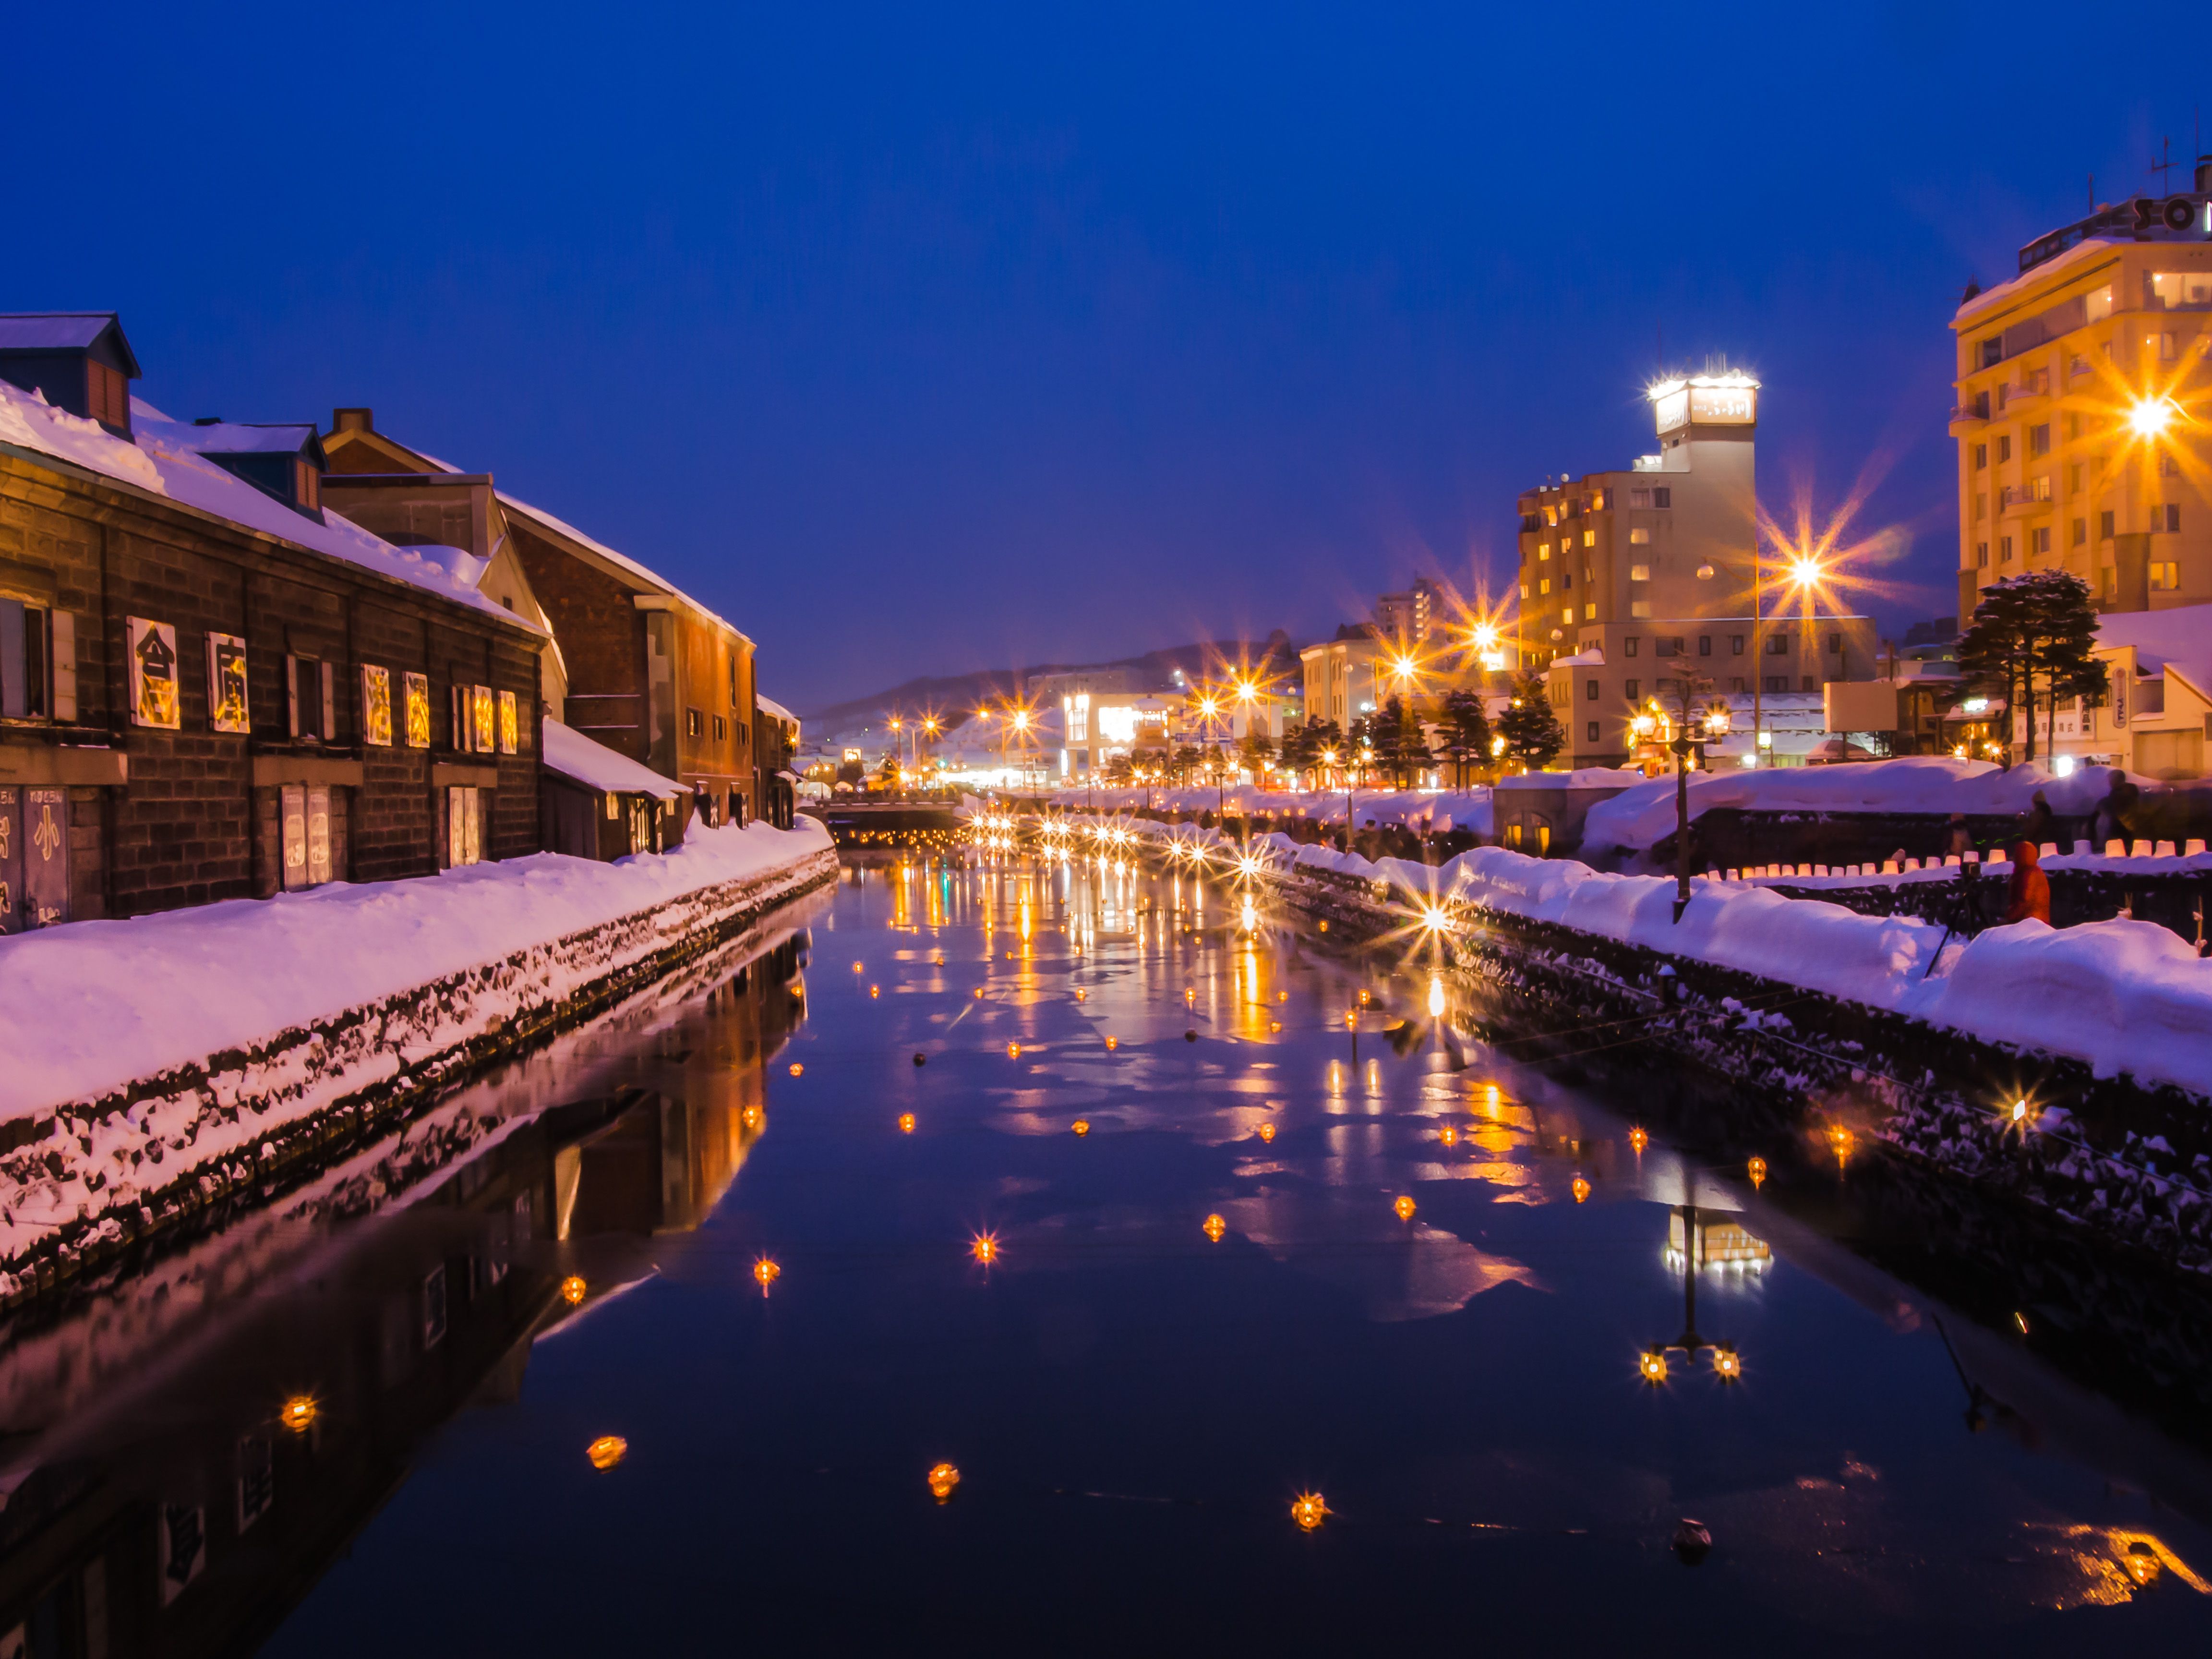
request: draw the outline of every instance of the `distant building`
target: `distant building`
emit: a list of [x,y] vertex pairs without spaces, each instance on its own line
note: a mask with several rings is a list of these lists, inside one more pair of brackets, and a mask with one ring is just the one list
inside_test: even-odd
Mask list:
[[1407,591],[1378,595],[1372,617],[1381,639],[1400,647],[1418,649],[1426,644],[1433,629],[1441,626],[1443,620],[1444,595],[1438,585],[1426,578],[1417,578]]
[[1347,732],[1352,721],[1376,710],[1388,698],[1378,677],[1377,664],[1386,659],[1389,647],[1374,623],[1355,623],[1340,626],[1331,639],[1307,647],[1300,653],[1303,673],[1303,707],[1307,720],[1333,721]]
[[[2100,623],[2096,654],[2108,665],[2109,690],[2100,703],[2078,698],[2061,701],[2054,715],[2046,701],[2036,708],[2039,755],[2049,755],[2062,766],[2107,765],[2167,781],[2203,777],[2207,731],[2212,729],[2212,604],[2106,615]],[[2013,711],[2011,736],[2015,745],[2025,744],[2025,711]]]
[[[1571,744],[1559,763],[1577,768],[1621,765],[1638,750],[1632,720],[1655,699],[1669,708],[1668,694],[1686,677],[1723,696],[1818,696],[1826,681],[1869,679],[1875,672],[1875,627],[1870,617],[1845,614],[1782,615],[1775,568],[1754,568],[1758,538],[1753,456],[1759,383],[1747,374],[1725,371],[1667,381],[1650,390],[1661,453],[1638,458],[1632,467],[1543,485],[1520,496],[1518,596],[1522,659],[1548,671],[1548,694]],[[1764,585],[1767,620],[1757,622],[1752,598],[1755,582]]]
[[1948,429],[1958,443],[1959,617],[1970,618],[1984,586],[2028,570],[2064,569],[2082,579],[2105,611],[2140,611],[2212,602],[2212,448],[2201,409],[2203,368],[2212,324],[2212,156],[2197,161],[2193,192],[2101,205],[2086,219],[2044,235],[2021,250],[2017,276],[1985,291],[1972,288],[1951,321],[1959,374]]

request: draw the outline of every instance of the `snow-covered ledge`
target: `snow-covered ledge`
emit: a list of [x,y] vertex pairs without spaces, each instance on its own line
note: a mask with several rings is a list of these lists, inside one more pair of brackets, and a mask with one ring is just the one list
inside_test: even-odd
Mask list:
[[88,1253],[112,1248],[243,1186],[352,1121],[356,1112],[424,1093],[715,941],[790,896],[835,877],[836,853],[826,830],[806,818],[794,830],[696,826],[676,850],[604,863],[548,854],[393,883],[343,885],[125,921],[85,922],[0,940],[0,979],[23,992],[0,1003],[0,1303],[27,1294]]

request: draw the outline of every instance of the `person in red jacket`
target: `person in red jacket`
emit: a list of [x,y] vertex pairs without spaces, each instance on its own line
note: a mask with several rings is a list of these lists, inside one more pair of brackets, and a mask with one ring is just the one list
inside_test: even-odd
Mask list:
[[2008,895],[2008,905],[2002,922],[2008,924],[2032,918],[2051,923],[2051,896],[2048,878],[2040,869],[2037,845],[2024,839],[2015,843],[2012,850],[2013,868]]

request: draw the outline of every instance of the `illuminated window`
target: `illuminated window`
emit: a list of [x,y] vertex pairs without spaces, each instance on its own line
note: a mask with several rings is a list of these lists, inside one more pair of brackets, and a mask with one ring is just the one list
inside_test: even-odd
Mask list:
[[2030,499],[2039,501],[2050,501],[2052,498],[2051,479],[2048,474],[2038,476],[2032,480],[2029,493]]
[[1571,605],[1563,609],[1560,614],[1560,619],[1563,623],[1571,623],[1575,619],[1573,609]]
[[1631,529],[1629,539],[1632,545],[1648,545],[1650,542],[1650,530],[1647,527],[1636,527]]
[[2170,331],[2145,336],[2143,343],[2146,353],[2154,354],[2160,362],[2172,362],[2176,355],[2175,343],[2177,336]]
[[2087,295],[2085,307],[2086,322],[2094,323],[2106,319],[2112,315],[2113,302],[2113,290],[2110,283]]
[[1586,529],[1583,534],[1583,545],[1587,548],[1595,547],[1596,541],[1595,529]]
[[1519,584],[1519,597],[1525,601],[1530,597],[1528,583],[1523,582]]
[[1630,579],[1633,581],[1646,581],[1650,580],[1650,568],[1648,564],[1634,564],[1631,566]]
[[1652,613],[1649,601],[1631,601],[1631,614],[1632,617],[1639,619],[1649,618]]
[[1544,595],[1548,595],[1552,590],[1552,585],[1549,578],[1540,580],[1539,586],[1539,593]]
[[1585,620],[1595,620],[1597,613],[1597,608],[1595,603],[1587,603],[1584,607],[1585,614]]
[[2149,587],[2155,591],[2177,591],[2179,587],[2179,565],[2177,561],[2151,562],[2149,568]]

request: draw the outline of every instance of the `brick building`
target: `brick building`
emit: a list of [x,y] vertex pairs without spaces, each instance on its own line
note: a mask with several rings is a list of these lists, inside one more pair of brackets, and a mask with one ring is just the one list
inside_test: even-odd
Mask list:
[[485,592],[549,626],[556,641],[549,677],[558,682],[556,714],[574,730],[694,790],[699,814],[707,823],[742,822],[761,816],[764,775],[756,761],[754,644],[745,635],[642,565],[493,484],[490,476],[463,473],[378,431],[368,409],[341,409],[324,441],[329,457],[326,499],[392,541],[451,544],[489,562],[482,582]]
[[472,562],[393,546],[323,507],[320,447],[313,428],[173,422],[124,394],[137,365],[112,314],[0,318],[0,929],[137,914],[348,879],[389,879],[537,850],[541,629],[479,593]]

